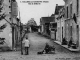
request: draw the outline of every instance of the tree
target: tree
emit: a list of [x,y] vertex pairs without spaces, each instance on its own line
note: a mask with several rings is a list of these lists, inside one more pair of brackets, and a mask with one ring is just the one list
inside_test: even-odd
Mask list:
[[3,1],[4,0],[0,0],[0,5],[2,5]]
[[[2,13],[3,9],[3,5],[1,4],[3,4],[3,0],[0,0],[0,20],[1,22],[4,18],[5,19],[6,16],[5,13]],[[7,24],[6,23],[1,26],[0,27],[0,32],[3,32],[4,28],[6,28]],[[6,38],[0,37],[0,44],[3,44],[5,39]]]
[[[2,13],[3,7],[2,5],[3,1],[4,0],[0,0],[0,13]],[[0,14],[0,21],[4,19],[5,19],[6,15],[3,13],[4,14]],[[4,30],[2,29],[6,28],[6,24],[2,24],[4,25],[0,26],[0,30]]]
[[33,19],[35,18],[31,18],[27,23],[27,26],[37,26],[37,24],[35,20]]

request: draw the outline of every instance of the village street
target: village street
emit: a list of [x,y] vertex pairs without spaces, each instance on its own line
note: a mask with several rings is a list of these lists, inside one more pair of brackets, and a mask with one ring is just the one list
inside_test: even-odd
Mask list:
[[[21,55],[21,52],[20,51],[16,51],[4,52],[0,52],[0,60],[77,60],[75,59],[72,58],[79,58],[78,60],[80,60],[80,56],[80,52],[72,52],[68,50],[53,42],[52,40],[48,39],[45,37],[41,35],[39,35],[36,33],[29,33],[28,35],[30,42],[30,44],[29,55]],[[47,54],[37,55],[37,52],[42,51],[44,49],[45,45],[46,41],[47,42],[51,45],[54,45],[56,49],[55,54]]]

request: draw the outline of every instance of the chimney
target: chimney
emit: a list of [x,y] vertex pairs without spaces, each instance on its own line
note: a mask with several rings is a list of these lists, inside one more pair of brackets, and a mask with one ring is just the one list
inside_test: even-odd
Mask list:
[[58,6],[58,4],[55,5]]

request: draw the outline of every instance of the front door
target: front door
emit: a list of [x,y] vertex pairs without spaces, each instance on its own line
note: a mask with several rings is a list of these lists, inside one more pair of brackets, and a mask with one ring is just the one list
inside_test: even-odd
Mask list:
[[77,48],[79,45],[79,25],[77,25]]
[[14,49],[14,27],[12,27],[12,49]]

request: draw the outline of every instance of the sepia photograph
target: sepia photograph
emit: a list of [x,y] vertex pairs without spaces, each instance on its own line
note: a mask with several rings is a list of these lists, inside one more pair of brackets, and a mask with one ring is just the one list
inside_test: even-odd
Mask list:
[[0,0],[0,60],[80,60],[80,0]]

